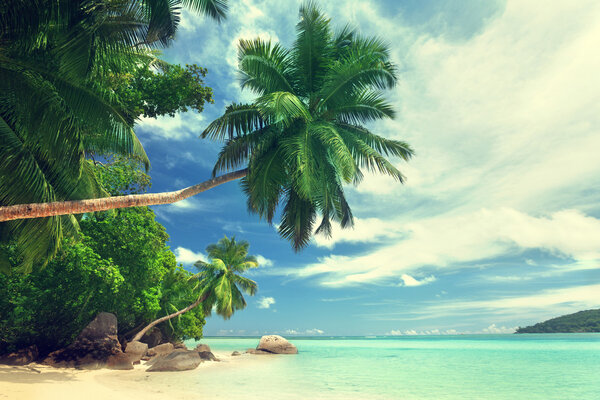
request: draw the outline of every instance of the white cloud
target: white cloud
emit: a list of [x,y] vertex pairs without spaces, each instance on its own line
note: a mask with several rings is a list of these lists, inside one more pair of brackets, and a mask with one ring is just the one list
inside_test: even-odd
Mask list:
[[189,249],[179,246],[174,251],[176,258],[177,262],[181,263],[185,265],[190,265],[200,260],[206,262],[208,258],[203,253],[199,252],[195,252]]
[[268,259],[261,255],[257,255],[256,258],[259,265],[259,267],[269,267],[273,266],[273,261],[269,259]]
[[486,328],[482,329],[483,333],[496,334],[510,334],[515,332],[516,331],[516,327],[510,328],[504,327],[506,326],[497,327],[496,324],[492,324]]
[[177,214],[193,212],[202,211],[206,211],[208,208],[203,201],[196,198],[189,198],[173,203],[166,205],[162,205],[154,206],[154,210],[158,215],[165,216],[165,214]]
[[401,282],[400,286],[406,286],[411,287],[424,285],[432,282],[436,280],[435,276],[430,276],[422,279],[420,281],[411,276],[407,274],[402,274],[401,277],[402,282]]
[[201,124],[204,118],[201,114],[194,112],[188,112],[184,113],[178,113],[173,117],[167,116],[163,116],[155,118],[141,117],[136,125],[136,130],[140,129],[149,134],[143,137],[148,140],[159,139],[177,140],[178,141],[191,139],[197,136]]
[[321,335],[325,332],[322,330],[317,328],[313,328],[313,329],[300,330],[292,329],[288,329],[284,331],[284,334],[293,335]]
[[[515,254],[530,249],[540,249],[556,256],[574,260],[571,266],[563,264],[562,269],[577,268],[598,268],[600,264],[600,251],[597,244],[600,240],[600,220],[575,210],[558,211],[548,216],[535,217],[509,208],[491,210],[483,209],[478,211],[455,215],[450,214],[399,224],[404,230],[395,234],[397,239],[394,243],[374,250],[369,249],[361,255],[352,257],[334,254],[320,258],[318,262],[299,269],[281,269],[279,273],[302,277],[318,276],[323,285],[344,286],[368,282],[376,282],[423,268],[441,270],[471,267],[473,261],[488,259],[506,254]],[[408,278],[408,283],[414,283]]]
[[265,309],[269,309],[271,306],[272,305],[276,303],[275,299],[272,297],[261,297],[258,301],[258,308]]

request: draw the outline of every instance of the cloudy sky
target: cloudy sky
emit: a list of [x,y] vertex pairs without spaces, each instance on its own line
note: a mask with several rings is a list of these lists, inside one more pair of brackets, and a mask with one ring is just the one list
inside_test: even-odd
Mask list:
[[[357,221],[354,230],[335,230],[331,241],[317,236],[309,247],[297,255],[272,227],[247,212],[245,200],[237,183],[230,183],[174,205],[155,207],[159,221],[167,227],[178,261],[188,266],[202,257],[205,247],[226,235],[250,241],[252,254],[259,255],[263,266],[251,275],[259,284],[259,293],[248,301],[248,307],[227,322],[214,316],[207,320],[205,334],[257,335],[267,333],[318,335],[364,335],[465,332],[501,333],[555,316],[600,306],[600,51],[600,3],[595,0],[511,1],[443,0],[341,0],[320,2],[336,28],[350,23],[366,34],[383,37],[391,46],[393,58],[400,68],[400,85],[388,94],[398,113],[397,119],[370,126],[377,134],[409,141],[418,155],[408,164],[394,160],[409,179],[404,186],[384,177],[370,176],[360,186],[346,188]],[[136,129],[152,161],[153,191],[173,190],[208,179],[221,144],[198,139],[198,134],[232,102],[251,101],[253,94],[240,91],[236,73],[236,44],[239,38],[263,37],[290,47],[294,39],[298,0],[231,0],[229,18],[221,24],[185,12],[175,44],[163,54],[171,63],[196,63],[209,69],[207,82],[215,91],[215,102],[201,114],[186,113],[172,118],[142,121]]]

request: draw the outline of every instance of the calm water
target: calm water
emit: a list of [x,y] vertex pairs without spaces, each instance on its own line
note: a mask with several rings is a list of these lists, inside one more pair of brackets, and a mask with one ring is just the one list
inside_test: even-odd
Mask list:
[[[204,398],[243,399],[547,399],[600,399],[600,334],[548,334],[544,335],[478,335],[375,338],[289,338],[299,349],[298,356],[246,356],[229,362],[230,367],[203,369],[194,374],[186,375],[186,385]],[[258,342],[257,338],[207,338],[202,340],[218,353],[255,347]]]

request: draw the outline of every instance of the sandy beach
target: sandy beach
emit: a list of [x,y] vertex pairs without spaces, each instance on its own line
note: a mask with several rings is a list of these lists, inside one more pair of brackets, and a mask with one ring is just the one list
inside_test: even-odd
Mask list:
[[57,368],[35,363],[24,366],[16,366],[0,365],[0,399],[23,400],[36,400],[40,399],[49,400],[128,400],[140,398],[153,400],[157,399],[196,399],[200,397],[199,393],[189,390],[182,383],[204,370],[215,369],[241,368],[252,365],[256,362],[266,361],[270,356],[254,356],[246,354],[235,357],[225,353],[215,353],[221,362],[203,362],[195,369],[191,371],[167,372],[146,372],[147,367],[143,362],[139,365],[135,365],[133,370],[118,371],[105,369],[93,370],[80,370],[72,368]]

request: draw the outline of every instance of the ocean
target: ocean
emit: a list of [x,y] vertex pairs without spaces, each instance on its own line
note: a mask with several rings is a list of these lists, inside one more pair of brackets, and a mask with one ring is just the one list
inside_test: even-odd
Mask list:
[[[185,389],[198,394],[201,399],[378,399],[557,399],[600,400],[600,334],[528,334],[518,335],[402,336],[398,337],[287,337],[299,350],[299,354],[273,356],[247,355],[229,358],[230,367],[202,368],[185,375]],[[210,338],[202,339],[216,353],[228,354],[233,351],[256,347],[259,338]],[[161,377],[153,376],[153,380],[174,379],[174,375],[166,374]],[[188,347],[194,346],[195,342],[187,342]]]

